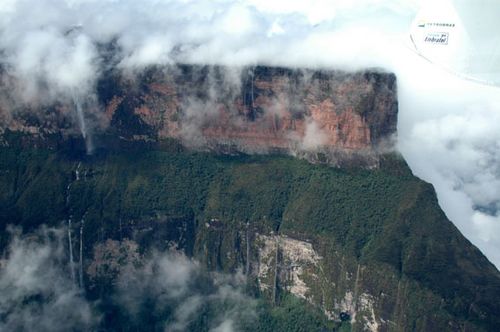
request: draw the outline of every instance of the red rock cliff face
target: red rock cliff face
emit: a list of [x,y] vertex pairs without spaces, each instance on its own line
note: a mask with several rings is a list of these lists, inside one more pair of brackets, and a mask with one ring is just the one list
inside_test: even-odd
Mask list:
[[[125,140],[159,141],[165,138],[175,138],[190,147],[250,152],[282,151],[295,154],[324,152],[331,155],[340,153],[344,156],[353,154],[374,155],[377,146],[391,137],[396,131],[397,109],[395,75],[373,71],[354,73],[346,73],[334,71],[289,69],[263,66],[235,68],[207,66],[177,65],[168,67],[152,68],[132,77],[114,69],[102,76],[97,85],[97,107],[85,110],[87,120],[91,119],[99,125],[86,124],[94,136],[118,137]],[[17,112],[7,112],[10,119],[1,124],[2,131],[29,133],[34,132],[41,137],[58,134],[62,137],[78,135],[77,125],[71,127],[72,102],[59,101],[55,106],[39,107],[35,113],[25,109]]]
[[[153,70],[141,76],[139,90],[128,85],[135,84],[122,79],[116,79],[121,84],[118,90],[111,93],[106,101],[106,113],[114,125],[125,134],[156,139],[167,137],[180,139],[188,145],[201,146],[230,145],[245,151],[256,151],[273,149],[306,151],[328,149],[348,151],[373,150],[374,146],[395,133],[397,111],[394,75],[378,73],[362,73],[350,74],[331,72],[262,67],[233,69],[217,67],[178,66],[161,70]],[[134,118],[135,124],[119,122],[123,117]],[[130,131],[131,126],[137,130]]]

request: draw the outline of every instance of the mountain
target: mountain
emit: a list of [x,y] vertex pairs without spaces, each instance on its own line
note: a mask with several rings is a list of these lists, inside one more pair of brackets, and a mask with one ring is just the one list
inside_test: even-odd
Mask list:
[[[139,141],[156,142],[170,138],[178,140],[188,147],[229,153],[234,152],[260,153],[279,152],[312,157],[320,152],[330,165],[357,160],[366,166],[376,166],[377,149],[390,144],[397,122],[397,104],[394,75],[375,71],[350,74],[332,71],[296,70],[271,67],[233,68],[210,66],[179,65],[150,69],[134,74],[111,69],[103,74],[97,85],[97,96],[58,101],[48,106],[29,111],[19,107],[3,112],[6,119],[3,129],[13,133],[28,133],[28,140],[38,137],[57,145],[61,137],[72,136],[75,128],[67,122],[72,109],[86,107],[86,114],[77,120],[84,136],[92,132],[125,141]],[[9,91],[9,85],[2,90]]]
[[[260,300],[254,322],[240,321],[242,330],[465,331],[494,331],[500,324],[500,272],[453,226],[439,207],[433,187],[413,176],[405,161],[390,147],[396,133],[397,115],[396,78],[391,74],[375,70],[357,73],[265,67],[243,68],[181,65],[167,67],[156,67],[134,74],[111,69],[97,82],[97,95],[83,101],[63,99],[47,106],[14,107],[4,101],[0,162],[0,199],[1,249],[7,252],[13,235],[7,231],[7,224],[19,225],[29,234],[42,225],[69,227],[70,242],[76,253],[81,239],[81,275],[88,299],[100,300],[104,318],[100,327],[109,330],[154,330],[169,313],[154,317],[147,309],[138,323],[113,306],[115,282],[128,273],[123,267],[131,261],[138,265],[155,251],[175,250],[194,260],[209,273],[246,276],[246,293]],[[85,105],[85,140],[72,123],[71,109]],[[194,319],[186,329],[208,329],[206,324]]]

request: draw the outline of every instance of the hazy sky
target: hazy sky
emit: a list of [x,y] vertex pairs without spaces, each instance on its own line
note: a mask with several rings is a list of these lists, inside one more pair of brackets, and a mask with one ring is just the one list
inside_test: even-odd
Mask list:
[[335,68],[353,70],[370,67],[382,67],[395,72],[399,81],[399,149],[406,158],[415,174],[435,186],[440,203],[447,215],[472,243],[478,246],[495,265],[500,267],[500,219],[497,211],[500,206],[500,89],[465,81],[429,63],[411,51],[408,35],[411,23],[421,5],[421,1],[403,0],[248,0],[244,1],[208,0],[191,1],[187,0],[1,0],[0,8],[0,59],[10,65],[15,75],[25,80],[24,98],[29,99],[38,94],[36,82],[46,82],[51,99],[63,95],[92,93],[99,65],[98,45],[113,41],[121,51],[115,56],[121,67],[135,70],[151,64],[165,64],[177,61],[203,63],[236,64],[240,65],[261,63],[281,65]]

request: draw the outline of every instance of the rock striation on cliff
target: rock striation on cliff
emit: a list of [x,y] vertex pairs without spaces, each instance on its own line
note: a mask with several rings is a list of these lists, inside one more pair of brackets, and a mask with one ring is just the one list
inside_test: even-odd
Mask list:
[[[207,149],[223,152],[241,152],[252,153],[279,152],[305,156],[312,160],[321,160],[334,164],[349,160],[358,160],[369,166],[376,166],[378,152],[390,145],[396,130],[397,112],[396,80],[394,75],[377,71],[346,73],[337,71],[292,69],[265,66],[233,68],[214,66],[176,65],[149,69],[133,75],[113,69],[102,76],[97,85],[98,106],[93,103],[86,103],[85,116],[94,128],[94,134],[98,136],[103,134],[124,140],[156,142],[170,138],[180,140],[184,145],[198,149]],[[4,114],[1,126],[3,131],[7,130],[45,137],[59,133],[65,136],[79,135],[67,122],[73,105],[62,100],[41,110],[25,111],[0,109]]]

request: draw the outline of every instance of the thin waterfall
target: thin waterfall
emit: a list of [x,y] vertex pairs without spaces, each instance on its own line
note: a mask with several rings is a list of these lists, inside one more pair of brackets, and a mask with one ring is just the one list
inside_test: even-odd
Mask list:
[[72,222],[70,217],[68,220],[68,230],[67,228],[68,238],[69,253],[70,259],[70,266],[71,276],[73,284],[75,284],[76,280],[75,270],[74,268],[74,264],[72,240],[71,228],[71,224]]
[[66,198],[65,202],[66,204],[66,208],[69,208],[70,196],[70,191],[73,181],[70,181],[67,186],[66,189]]
[[85,142],[85,145],[87,154],[92,154],[94,149],[93,144],[92,138],[89,132],[86,121],[85,115],[83,109],[82,103],[79,97],[76,93],[73,93],[73,101],[75,106],[78,124],[80,129],[80,131]]
[[85,140],[87,137],[87,130],[84,113],[83,114],[83,109],[80,101],[79,98],[75,97],[74,100],[75,105],[76,109],[78,122],[80,129],[82,135]]
[[279,255],[280,237],[279,233],[276,237],[276,243],[275,260],[274,273],[273,288],[272,295],[273,305],[276,306],[278,301],[278,279],[279,281],[278,272],[278,266]]
[[81,162],[79,162],[75,171],[75,175],[76,179],[75,181],[79,181],[80,179],[79,171],[81,164]]
[[81,289],[84,289],[83,276],[83,232],[85,221],[85,219],[82,219],[80,226],[80,246],[79,265],[79,285]]
[[249,224],[247,221],[246,228],[246,265],[245,272],[246,276],[248,276],[250,272],[250,241],[249,228]]
[[73,251],[72,236],[72,220],[73,216],[72,216],[70,204],[71,192],[71,188],[74,182],[80,180],[79,174],[79,170],[81,165],[80,161],[77,165],[75,172],[75,178],[69,182],[66,188],[66,207],[69,212],[67,223],[68,223],[67,228],[68,243],[69,255],[69,266],[72,280],[74,285],[76,283],[76,275],[75,268]]

